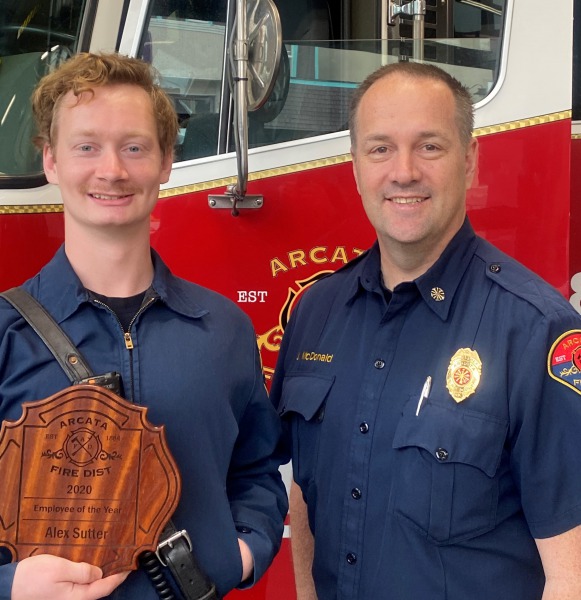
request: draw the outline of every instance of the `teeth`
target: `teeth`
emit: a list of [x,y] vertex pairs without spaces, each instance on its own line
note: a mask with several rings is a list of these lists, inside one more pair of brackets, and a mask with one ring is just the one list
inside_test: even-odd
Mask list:
[[397,204],[410,204],[419,203],[423,201],[423,198],[419,197],[408,198],[406,197],[394,197],[390,199],[391,201]]
[[92,194],[93,197],[97,199],[110,200],[114,200],[122,197],[123,196],[118,196],[98,194]]

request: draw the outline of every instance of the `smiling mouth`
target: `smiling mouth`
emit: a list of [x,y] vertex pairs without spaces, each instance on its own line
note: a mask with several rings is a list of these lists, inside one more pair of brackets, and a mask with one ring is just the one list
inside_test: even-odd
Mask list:
[[129,193],[116,195],[109,194],[89,193],[89,196],[97,200],[112,201],[120,200],[128,197],[132,194]]
[[420,203],[427,199],[426,197],[392,197],[387,199],[396,204],[413,204]]

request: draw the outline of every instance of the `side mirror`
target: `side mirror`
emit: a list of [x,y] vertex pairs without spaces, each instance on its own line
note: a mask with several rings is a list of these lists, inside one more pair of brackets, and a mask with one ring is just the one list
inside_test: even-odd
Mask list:
[[249,2],[247,10],[248,44],[248,85],[247,94],[248,104],[247,111],[254,111],[262,107],[269,97],[276,83],[281,59],[282,37],[282,29],[279,15],[273,0],[259,0],[255,2]]
[[277,81],[282,49],[282,30],[279,15],[273,0],[236,0],[236,18],[228,51],[228,59],[230,63],[229,78],[234,104],[234,138],[236,151],[238,178],[237,183],[228,186],[225,195],[210,195],[209,206],[215,208],[231,208],[233,216],[238,216],[238,208],[260,208],[263,203],[262,196],[246,196],[248,174],[248,111],[258,110],[266,103]]

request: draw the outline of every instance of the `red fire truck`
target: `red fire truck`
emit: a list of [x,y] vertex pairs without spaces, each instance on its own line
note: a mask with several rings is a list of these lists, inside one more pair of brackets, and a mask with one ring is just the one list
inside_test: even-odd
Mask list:
[[[149,60],[159,72],[161,84],[173,98],[181,126],[172,175],[151,218],[151,242],[176,274],[213,288],[237,302],[253,319],[267,379],[271,378],[285,322],[302,292],[323,274],[341,266],[372,244],[375,235],[363,213],[353,179],[347,123],[350,95],[367,74],[384,63],[402,60],[424,60],[446,69],[468,86],[474,98],[480,153],[478,172],[468,198],[468,213],[477,232],[555,285],[581,313],[581,201],[581,122],[581,84],[573,68],[579,61],[581,35],[574,36],[574,28],[581,29],[581,0],[303,0],[0,0],[0,290],[22,283],[48,261],[63,240],[62,205],[58,189],[45,182],[40,158],[31,145],[30,92],[42,74],[77,51],[115,50]],[[282,550],[264,579],[243,597],[250,599],[295,599],[287,528]]]

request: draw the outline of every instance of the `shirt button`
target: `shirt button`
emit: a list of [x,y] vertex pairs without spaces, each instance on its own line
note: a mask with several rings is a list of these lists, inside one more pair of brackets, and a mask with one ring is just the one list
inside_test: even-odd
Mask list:
[[357,488],[353,488],[351,491],[352,498],[356,500],[358,500],[361,498],[362,494],[361,490]]
[[252,530],[249,528],[245,526],[239,526],[235,529],[240,533],[251,533]]
[[378,359],[374,362],[374,367],[377,369],[383,369],[385,365],[385,362],[383,361],[384,360]]
[[367,423],[366,422],[362,422],[359,426],[359,429],[362,434],[364,434],[368,433],[369,429],[369,427]]
[[501,266],[498,264],[492,264],[489,266],[489,270],[490,272],[495,274],[500,272],[501,270]]
[[351,565],[355,565],[357,561],[357,559],[356,555],[352,553],[348,553],[346,556],[346,561]]
[[435,451],[435,455],[438,460],[443,462],[444,461],[448,460],[449,456],[449,454],[447,450],[443,448],[439,448]]

